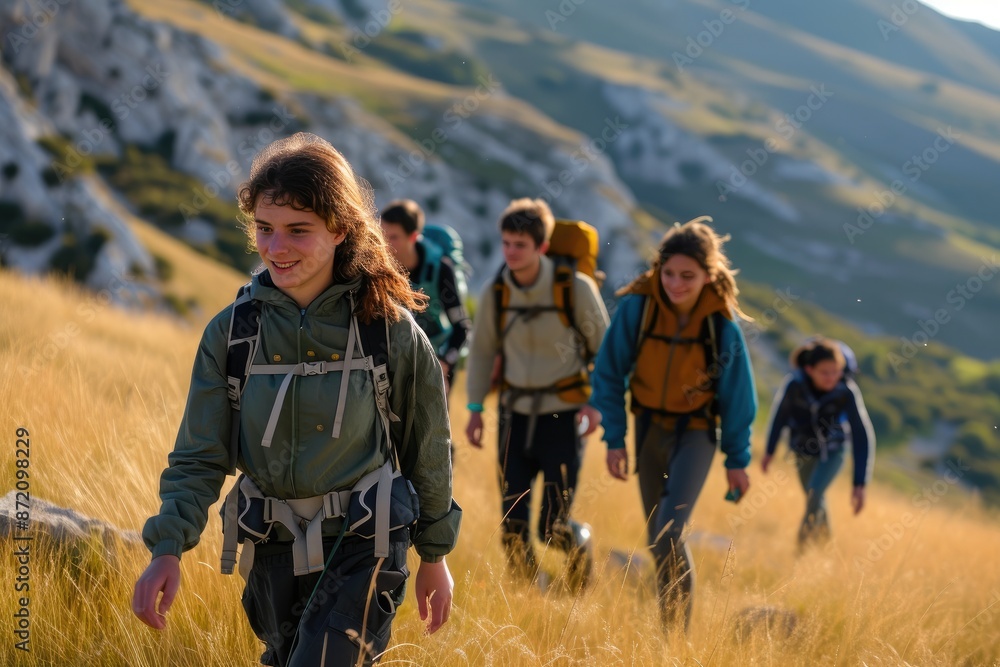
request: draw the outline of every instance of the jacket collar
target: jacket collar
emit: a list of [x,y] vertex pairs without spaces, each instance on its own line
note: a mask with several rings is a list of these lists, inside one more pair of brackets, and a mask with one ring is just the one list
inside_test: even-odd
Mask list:
[[539,274],[534,283],[529,286],[521,286],[514,281],[513,274],[509,267],[505,265],[503,270],[504,276],[511,286],[520,290],[523,292],[532,293],[539,290],[551,291],[554,278],[554,264],[552,259],[545,255],[540,255],[540,261]]
[[[283,309],[287,309],[297,312],[301,310],[294,300],[275,286],[268,271],[265,270],[252,276],[251,282],[250,295],[252,299]],[[331,285],[313,300],[305,309],[308,314],[322,314],[329,313],[336,309],[341,302],[345,302],[350,292],[358,292],[362,284],[362,277],[358,276],[345,283],[335,283]]]
[[[658,271],[654,268],[649,270],[637,281],[627,289],[626,293],[639,294],[655,300],[661,312],[661,316],[666,318],[671,324],[671,328],[675,329],[677,325],[677,319],[664,294],[658,277]],[[728,319],[732,320],[733,316],[725,301],[711,285],[705,285],[691,313],[685,330],[692,330],[697,332],[704,318],[715,312],[720,312]]]

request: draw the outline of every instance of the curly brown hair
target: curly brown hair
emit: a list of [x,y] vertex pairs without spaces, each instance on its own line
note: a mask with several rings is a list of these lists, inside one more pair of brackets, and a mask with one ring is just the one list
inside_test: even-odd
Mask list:
[[257,155],[252,164],[249,180],[240,186],[238,200],[242,224],[249,240],[249,246],[255,251],[255,209],[260,202],[312,212],[325,220],[327,229],[334,233],[345,233],[344,241],[338,246],[333,271],[334,283],[345,283],[362,275],[363,285],[357,311],[358,317],[365,322],[381,317],[393,322],[401,318],[397,306],[413,311],[426,309],[427,297],[412,289],[409,280],[391,254],[383,239],[372,192],[367,182],[357,176],[343,155],[327,141],[313,134],[301,132],[290,137],[272,142]]
[[[731,239],[730,235],[718,235],[709,224],[714,220],[708,216],[701,216],[683,224],[675,223],[666,233],[661,241],[656,259],[652,265],[652,276],[658,276],[661,266],[672,256],[678,254],[687,256],[696,261],[709,274],[711,286],[731,310],[744,319],[749,321],[753,319],[741,310],[737,299],[739,290],[736,284],[735,275],[738,271],[732,268],[730,261],[723,251],[723,244]],[[627,293],[636,283],[646,278],[641,276],[625,287],[617,291],[619,295]]]

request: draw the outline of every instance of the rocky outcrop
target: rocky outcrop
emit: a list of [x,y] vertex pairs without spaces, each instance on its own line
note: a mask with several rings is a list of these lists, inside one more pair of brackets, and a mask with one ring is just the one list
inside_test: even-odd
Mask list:
[[124,530],[105,521],[84,515],[71,508],[62,507],[35,497],[30,498],[29,520],[25,524],[17,520],[18,512],[25,512],[25,503],[18,504],[17,491],[11,491],[0,499],[0,538],[9,539],[16,536],[28,537],[37,544],[45,543],[58,551],[77,553],[88,545],[101,544],[107,550],[112,552],[118,543],[142,545],[142,538],[136,531]]
[[753,634],[762,633],[765,638],[772,641],[788,639],[795,631],[798,624],[798,615],[793,611],[773,606],[752,606],[743,608],[736,616],[735,623],[735,632],[737,641],[748,641]]
[[[0,191],[0,200],[19,203],[26,218],[50,225],[55,234],[32,248],[8,242],[7,262],[26,270],[44,270],[71,232],[77,243],[90,239],[96,255],[85,265],[87,282],[98,289],[132,270],[152,275],[151,259],[120,219],[89,194],[96,183],[89,176],[95,158],[114,162],[136,147],[161,159],[196,184],[189,203],[178,208],[187,224],[171,231],[192,243],[212,242],[217,223],[204,218],[204,202],[216,198],[233,201],[237,185],[247,177],[252,157],[271,140],[305,128],[331,140],[374,186],[378,205],[397,197],[412,197],[426,206],[432,219],[454,226],[465,238],[471,264],[485,268],[471,278],[475,287],[501,262],[495,220],[512,197],[537,196],[550,201],[557,215],[587,219],[602,233],[602,262],[614,287],[632,275],[637,265],[629,232],[635,199],[619,179],[605,149],[584,137],[557,140],[521,125],[515,115],[491,112],[491,100],[475,96],[476,111],[449,116],[446,109],[413,107],[414,115],[424,115],[442,134],[441,141],[406,136],[344,96],[294,95],[283,100],[230,68],[220,47],[204,38],[140,16],[119,0],[85,0],[51,5],[57,9],[45,15],[42,3],[25,0],[0,0],[0,32],[14,36],[10,49],[4,49],[0,114],[6,121],[0,133],[0,158],[19,165],[18,185]],[[237,7],[280,34],[290,34],[291,10],[272,0],[258,0]],[[392,9],[376,4],[347,3],[355,15]],[[131,290],[156,292],[155,281],[145,281]],[[56,136],[49,156],[36,144]],[[486,98],[505,96],[498,84],[486,90]],[[316,5],[346,13],[347,4]],[[474,101],[468,90],[456,89],[456,95]],[[622,130],[610,127],[616,140]]]
[[[0,255],[4,264],[29,273],[45,271],[54,263],[64,262],[67,269],[88,266],[87,274],[79,276],[94,289],[107,289],[111,297],[121,303],[147,302],[155,296],[150,285],[121,279],[126,275],[139,271],[151,275],[154,270],[152,258],[131,233],[123,220],[108,209],[97,195],[93,181],[81,178],[62,178],[54,167],[56,160],[37,143],[44,138],[54,136],[56,131],[48,120],[19,97],[14,79],[8,72],[0,70],[0,165],[3,175],[0,179],[0,203],[2,207]],[[88,242],[96,246],[91,256],[77,255]]]
[[738,187],[733,188],[735,195],[749,200],[781,220],[792,222],[799,220],[799,212],[791,205],[750,178],[740,177],[739,167],[726,158],[704,139],[684,130],[670,119],[667,111],[679,105],[662,93],[640,87],[606,83],[603,87],[604,98],[626,119],[629,127],[612,148],[615,163],[623,177],[630,183],[643,183],[680,188],[696,183],[729,183],[737,173]]

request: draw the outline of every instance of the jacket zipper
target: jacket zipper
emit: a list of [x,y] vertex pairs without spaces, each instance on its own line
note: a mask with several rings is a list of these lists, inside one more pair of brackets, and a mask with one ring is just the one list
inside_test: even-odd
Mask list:
[[[295,469],[295,457],[298,446],[298,411],[297,388],[299,376],[293,376],[292,383],[292,424],[291,447],[289,459],[289,478],[292,491],[292,497],[298,497],[295,487],[294,471]],[[297,334],[296,364],[302,363],[302,333],[304,328],[306,313],[306,309],[300,309],[300,325]]]

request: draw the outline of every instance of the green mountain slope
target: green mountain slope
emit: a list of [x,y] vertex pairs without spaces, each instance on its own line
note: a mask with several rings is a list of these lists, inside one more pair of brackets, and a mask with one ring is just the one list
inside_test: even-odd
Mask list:
[[[728,245],[752,311],[766,314],[776,290],[794,295],[794,304],[760,331],[763,374],[781,374],[784,354],[804,335],[822,332],[845,338],[858,352],[864,372],[862,381],[883,445],[901,447],[917,435],[931,437],[944,425],[955,431],[953,452],[978,458],[999,449],[992,423],[999,385],[994,331],[1000,326],[1000,281],[994,281],[1000,227],[992,213],[999,201],[991,180],[1000,159],[1000,66],[992,36],[921,9],[884,38],[878,21],[891,20],[891,2],[860,0],[816,7],[779,1],[680,0],[664,4],[638,0],[622,5],[566,2],[415,0],[361,39],[372,15],[338,18],[316,12],[307,1],[290,4],[286,23],[299,32],[291,39],[249,15],[226,19],[207,2],[163,0],[155,4],[132,2],[134,10],[219,44],[223,62],[282,100],[291,96],[312,113],[329,101],[349,100],[354,111],[341,121],[366,137],[361,156],[384,149],[415,150],[458,115],[466,140],[432,141],[420,179],[442,164],[464,178],[424,199],[433,214],[471,234],[470,258],[479,270],[496,259],[488,213],[506,196],[549,195],[560,210],[589,219],[586,186],[566,196],[550,156],[588,149],[596,154],[572,180],[607,169],[603,187],[620,184],[621,235],[605,237],[604,261],[640,265],[633,247],[653,245],[667,223],[709,213],[732,239]],[[383,164],[373,160],[369,177],[383,198],[393,192]],[[977,482],[996,485],[1000,471],[983,463]],[[473,205],[469,190],[483,192]],[[464,207],[447,208],[460,197]],[[497,159],[506,152],[520,160]]]

